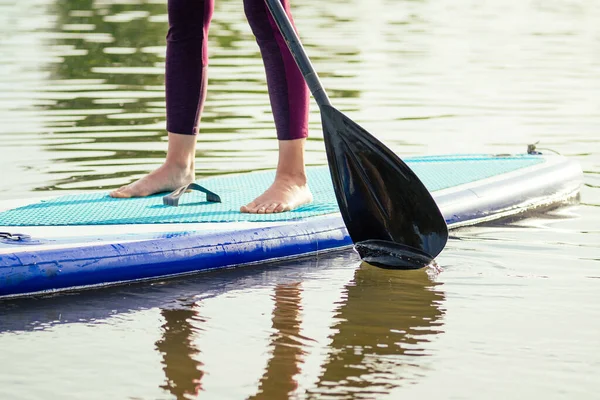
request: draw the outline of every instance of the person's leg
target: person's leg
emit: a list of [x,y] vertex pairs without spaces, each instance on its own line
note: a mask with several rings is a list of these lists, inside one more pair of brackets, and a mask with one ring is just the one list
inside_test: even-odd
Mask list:
[[141,197],[161,192],[173,190],[193,181],[195,177],[195,162],[196,136],[206,94],[208,56],[207,55],[207,39],[209,26],[214,7],[214,0],[168,0],[169,29],[167,37],[166,76],[166,95],[168,146],[166,159],[162,166],[134,183],[122,187],[110,193],[111,197]]
[[[247,18],[258,43],[265,66],[270,99],[279,142],[279,159],[274,183],[260,196],[249,204],[241,207],[241,212],[258,213],[266,213],[288,211],[313,200],[307,182],[304,159],[304,147],[308,131],[309,93],[305,82],[285,42],[263,0],[244,0],[244,7]],[[292,21],[288,0],[281,0],[288,15]]]

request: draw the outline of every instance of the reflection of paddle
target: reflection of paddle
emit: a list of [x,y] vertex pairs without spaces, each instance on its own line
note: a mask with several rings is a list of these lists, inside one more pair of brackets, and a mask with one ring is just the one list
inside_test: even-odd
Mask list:
[[312,94],[320,108],[326,152],[338,204],[347,229],[362,258],[372,264],[386,267],[405,268],[419,268],[426,265],[441,252],[447,242],[448,230],[444,218],[428,190],[410,168],[395,154],[365,130],[332,106],[325,91],[302,46],[298,37],[279,0],[266,0],[269,9],[303,75]]
[[384,270],[362,263],[355,272],[353,279],[347,283],[341,295],[332,319],[331,334],[327,343],[327,355],[320,367],[320,376],[316,384],[308,392],[309,399],[347,398],[402,398],[399,396],[388,396],[394,388],[414,383],[431,362],[426,360],[430,347],[444,331],[445,297],[441,284],[430,278],[427,270],[415,270],[402,272]]

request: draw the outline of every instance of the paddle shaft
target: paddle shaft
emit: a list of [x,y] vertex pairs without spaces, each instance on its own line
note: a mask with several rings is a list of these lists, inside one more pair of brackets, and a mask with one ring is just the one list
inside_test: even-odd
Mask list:
[[418,177],[399,157],[363,128],[333,107],[290,21],[280,0],[265,0],[267,6],[320,109],[327,158],[337,200],[343,220],[361,258],[375,265],[397,268],[421,268],[439,254],[447,242],[448,230],[445,220],[430,193]]
[[326,105],[331,107],[331,103],[321,83],[319,78],[310,61],[301,43],[299,38],[290,21],[280,0],[265,0],[266,3],[283,37],[287,44],[289,49],[306,81],[307,85],[319,107]]

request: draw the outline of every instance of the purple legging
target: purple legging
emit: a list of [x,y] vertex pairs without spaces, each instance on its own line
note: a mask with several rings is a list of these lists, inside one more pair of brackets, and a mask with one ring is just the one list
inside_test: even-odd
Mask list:
[[[167,129],[170,133],[186,134],[197,134],[199,122],[206,96],[208,55],[207,50],[207,37],[214,6],[214,0],[168,0],[169,30],[167,36],[166,81]],[[259,46],[265,67],[271,105],[279,141],[305,138],[308,134],[308,118],[309,96],[308,89],[302,76],[263,0],[243,0],[245,13]],[[289,0],[281,0],[290,19]]]

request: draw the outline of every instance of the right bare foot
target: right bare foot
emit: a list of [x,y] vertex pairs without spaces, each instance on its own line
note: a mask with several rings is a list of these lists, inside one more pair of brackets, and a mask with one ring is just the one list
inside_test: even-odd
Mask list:
[[166,163],[157,169],[139,180],[110,192],[110,196],[114,198],[120,198],[143,197],[158,193],[172,191],[180,187],[193,182],[195,178],[194,167],[188,167],[184,168],[168,163]]

